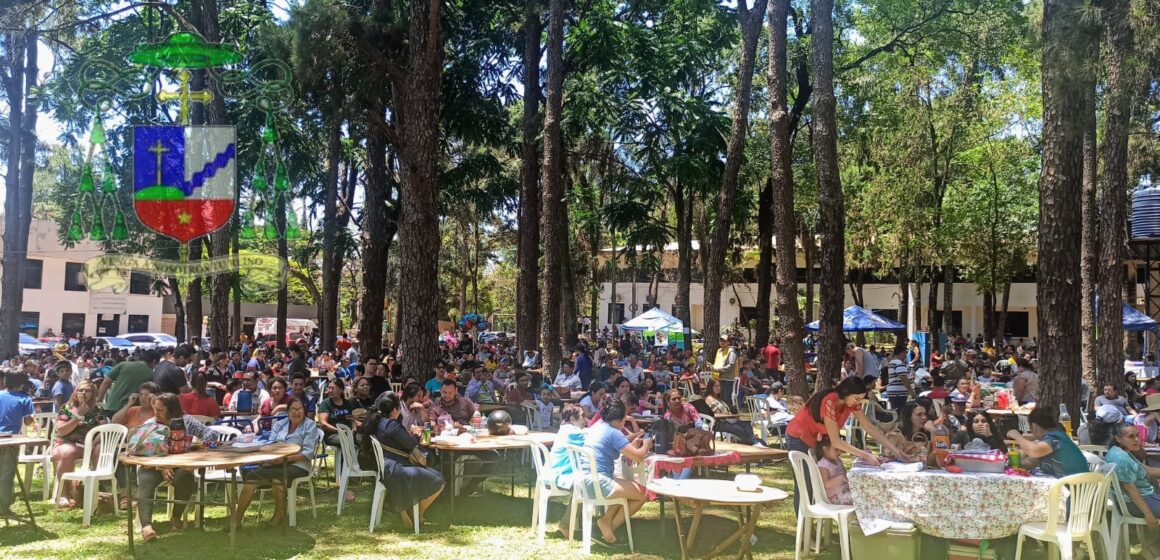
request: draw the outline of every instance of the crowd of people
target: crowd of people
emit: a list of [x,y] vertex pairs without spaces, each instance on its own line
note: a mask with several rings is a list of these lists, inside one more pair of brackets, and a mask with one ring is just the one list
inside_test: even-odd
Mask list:
[[[309,471],[314,450],[340,444],[339,427],[352,429],[363,469],[377,468],[371,440],[381,446],[389,508],[409,524],[411,508],[418,504],[420,518],[445,488],[440,472],[416,463],[414,452],[425,427],[465,430],[482,405],[506,406],[513,415],[527,413],[534,428],[558,433],[551,459],[557,473],[566,478],[571,469],[563,444],[583,445],[592,450],[605,494],[628,499],[628,509],[609,508],[597,524],[602,543],[616,544],[616,529],[644,503],[644,488],[613,468],[622,456],[640,462],[654,443],[641,419],[658,416],[681,428],[696,426],[708,415],[716,432],[745,444],[767,446],[749,419],[784,426],[784,443],[790,450],[815,451],[831,501],[849,503],[841,456],[847,453],[870,465],[886,460],[935,462],[932,440],[937,433],[949,434],[953,446],[1007,450],[1012,439],[1027,466],[1058,476],[1087,471],[1087,464],[1053,408],[1039,407],[1030,412],[1027,435],[989,414],[998,391],[1006,391],[1015,406],[1035,404],[1040,383],[1034,346],[1012,343],[1001,348],[953,336],[948,351],[924,356],[914,340],[886,352],[849,343],[833,386],[814,391],[808,401],[787,396],[779,342],[747,347],[724,335],[714,356],[678,347],[652,347],[638,335],[581,342],[567,352],[558,371],[543,371],[541,351],[517,352],[514,341],[500,336],[486,342],[464,333],[441,337],[439,364],[430,372],[405,372],[390,345],[377,355],[361,356],[353,340],[344,334],[333,351],[319,351],[317,340],[299,340],[284,350],[244,339],[228,350],[188,344],[130,354],[113,349],[77,346],[48,360],[16,356],[5,363],[0,405],[0,431],[20,431],[37,411],[54,413],[53,463],[57,483],[83,456],[86,433],[105,423],[121,424],[138,436],[181,416],[188,432],[208,440],[219,436],[205,427],[224,414],[255,419],[246,428],[301,446],[301,452],[287,459],[292,479]],[[1111,445],[1133,508],[1153,521],[1158,499],[1145,481],[1154,471],[1142,466],[1140,442],[1156,442],[1160,416],[1160,380],[1142,388],[1127,377],[1123,384],[1105,386],[1085,412],[1090,416],[1081,439]],[[160,482],[172,481],[179,500],[188,499],[194,488],[187,474],[142,469],[137,473],[138,501],[145,505]],[[239,503],[239,523],[256,489],[270,487],[283,496],[281,465],[247,471]],[[0,509],[12,505],[11,473],[16,458],[0,451]],[[841,433],[849,418],[883,449],[884,458],[851,443]],[[474,493],[490,467],[470,464],[462,493]],[[151,507],[142,505],[138,513],[146,541],[155,538]],[[64,484],[56,507],[76,508],[76,490]],[[763,400],[762,415],[738,415],[757,401]],[[282,521],[285,500],[276,500],[275,523]]]

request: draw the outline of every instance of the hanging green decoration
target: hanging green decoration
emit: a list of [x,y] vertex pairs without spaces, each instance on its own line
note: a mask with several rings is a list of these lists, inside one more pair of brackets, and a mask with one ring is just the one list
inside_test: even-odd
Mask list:
[[94,215],[93,224],[90,230],[89,236],[92,241],[102,241],[106,240],[107,236],[103,221],[102,215],[99,212]]
[[71,242],[77,242],[84,239],[84,234],[81,225],[81,216],[79,210],[74,210],[72,214],[71,221],[68,231],[67,240]]
[[[261,228],[261,236],[264,240],[273,241],[283,238],[288,239],[299,239],[302,234],[290,199],[291,183],[288,171],[278,145],[279,135],[276,130],[273,113],[267,110],[265,122],[262,132],[263,146],[254,167],[254,175],[251,181],[251,185],[255,198],[252,208],[258,207],[259,200],[264,210]],[[253,209],[247,212],[239,237],[247,239],[255,239],[258,235]],[[273,177],[268,176],[270,167],[274,168]],[[278,224],[281,218],[284,225]],[[283,214],[279,215],[280,208]]]
[[[88,140],[89,145],[82,168],[78,191],[80,195],[73,210],[72,219],[67,237],[70,241],[77,242],[87,238],[94,241],[106,241],[110,239],[120,241],[128,238],[128,233],[123,214],[119,207],[116,195],[117,191],[116,173],[107,147],[107,135],[101,118],[98,114],[93,119]],[[111,238],[106,227],[106,211],[111,211],[114,221],[114,230]],[[85,215],[92,216],[91,224],[86,235],[84,225]]]
[[112,239],[115,241],[125,241],[128,237],[128,229],[125,220],[124,213],[118,208],[116,212],[115,222],[112,235]]

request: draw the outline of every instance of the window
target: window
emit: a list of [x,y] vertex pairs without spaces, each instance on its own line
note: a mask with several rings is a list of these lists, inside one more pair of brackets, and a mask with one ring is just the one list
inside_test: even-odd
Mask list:
[[127,332],[133,333],[142,332],[149,332],[149,315],[134,315],[130,314],[128,317]]
[[610,324],[617,325],[625,321],[625,307],[623,303],[609,303],[608,314]]
[[69,291],[86,291],[87,285],[86,278],[84,274],[82,263],[66,263],[65,269],[64,290]]
[[39,312],[26,312],[21,313],[21,319],[20,328],[21,332],[34,337],[39,337]]
[[[952,333],[948,334],[956,334],[963,335],[962,311],[952,311]],[[935,312],[940,332],[942,330],[943,322],[943,311],[939,310]]]
[[742,326],[746,326],[755,321],[759,315],[757,307],[752,307],[742,306],[740,309],[740,315],[739,319]]
[[86,313],[63,313],[62,316],[60,336],[74,336],[77,334],[83,334],[85,331]]
[[1012,337],[1026,338],[1030,336],[1029,329],[1029,312],[1008,311],[1005,326],[1005,336]]
[[151,293],[152,278],[148,275],[136,272],[132,272],[130,275],[130,294],[145,295],[150,295]]
[[34,259],[26,259],[25,266],[24,289],[41,289],[42,285],[43,261]]

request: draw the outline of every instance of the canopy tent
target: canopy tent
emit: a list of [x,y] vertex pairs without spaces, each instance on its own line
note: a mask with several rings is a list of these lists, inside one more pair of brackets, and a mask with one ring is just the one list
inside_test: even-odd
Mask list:
[[[682,348],[687,348],[684,336],[684,325],[681,320],[657,307],[655,307],[617,326],[620,332],[640,332],[647,337],[653,337],[656,346],[673,345]],[[696,330],[690,329],[690,335],[699,334]]]
[[[880,316],[859,306],[855,305],[847,308],[843,311],[843,317],[842,332],[850,332],[897,331],[906,329],[905,325]],[[819,331],[819,321],[815,321],[805,326],[806,331]]]
[[1123,303],[1123,327],[1126,332],[1143,332],[1156,330],[1158,326],[1158,322],[1126,303]]

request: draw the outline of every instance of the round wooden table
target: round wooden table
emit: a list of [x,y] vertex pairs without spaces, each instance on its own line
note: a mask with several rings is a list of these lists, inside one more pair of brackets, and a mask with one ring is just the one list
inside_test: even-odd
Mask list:
[[[197,520],[198,527],[202,525],[202,510],[205,503],[205,470],[209,468],[222,469],[229,469],[231,473],[230,486],[237,486],[237,467],[268,463],[285,458],[300,452],[300,446],[289,443],[272,443],[250,452],[237,452],[205,448],[180,454],[152,457],[121,455],[119,461],[125,470],[127,491],[133,497],[132,485],[136,475],[131,470],[132,466],[157,469],[179,469],[196,471],[199,478],[200,500],[189,503],[198,505]],[[234,514],[235,505],[232,492],[227,491],[225,507],[230,520],[230,542],[231,548],[235,545],[236,529]],[[132,499],[127,508],[127,531],[131,554],[134,546],[133,515]],[[282,462],[284,485],[288,482],[287,462]]]
[[[500,436],[480,435],[475,442],[432,442],[425,446],[439,453],[441,462],[440,467],[450,495],[451,518],[454,519],[456,495],[455,478],[486,478],[504,473],[486,473],[482,475],[461,475],[457,476],[455,466],[456,455],[464,453],[474,455],[489,453],[502,453],[529,448],[534,442],[551,447],[557,434],[546,432],[530,432],[523,435],[512,435]],[[510,474],[512,481],[512,493],[514,497],[514,481],[516,473],[514,467]]]
[[[48,446],[50,442],[45,438],[33,436],[26,436],[17,434],[13,436],[0,438],[0,449],[15,449],[19,454],[19,448],[24,445],[39,446]],[[27,486],[20,476],[21,466],[19,464],[15,470],[16,484],[21,488],[21,495],[25,505],[28,516],[28,520],[30,524],[36,527],[34,516],[28,496],[31,485],[30,481]],[[6,510],[3,514],[6,526],[10,519],[9,514],[10,512]]]
[[[774,502],[786,499],[789,495],[784,491],[760,485],[756,492],[745,492],[737,490],[735,482],[726,480],[695,479],[677,480],[667,478],[650,481],[647,488],[659,496],[666,496],[674,500],[675,518],[682,559],[687,559],[689,550],[693,548],[700,525],[703,510],[706,505],[720,505],[735,506],[738,511],[738,529],[719,543],[705,558],[713,558],[735,542],[740,542],[737,558],[752,557],[751,540],[761,509]],[[693,518],[686,538],[681,515],[681,500],[694,502]]]

